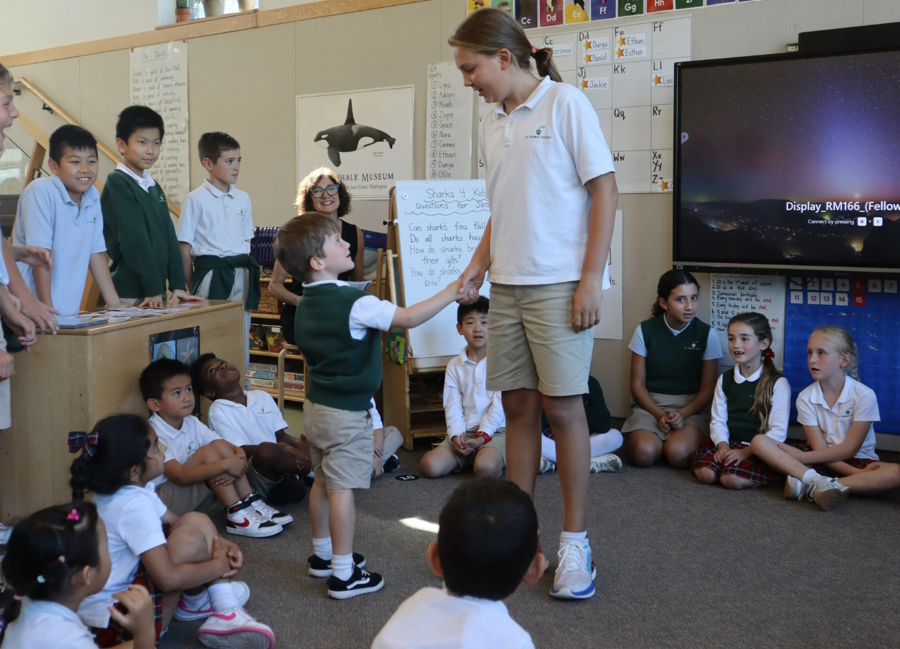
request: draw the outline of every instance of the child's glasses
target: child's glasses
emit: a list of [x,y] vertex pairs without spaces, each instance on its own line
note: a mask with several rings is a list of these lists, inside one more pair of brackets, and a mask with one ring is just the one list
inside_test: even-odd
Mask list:
[[331,184],[324,187],[317,186],[313,187],[310,192],[314,198],[319,198],[325,193],[331,196],[337,195],[339,189],[339,185],[335,184]]

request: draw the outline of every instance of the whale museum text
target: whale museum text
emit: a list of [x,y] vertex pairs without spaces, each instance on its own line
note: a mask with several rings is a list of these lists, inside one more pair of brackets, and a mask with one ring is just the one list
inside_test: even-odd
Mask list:
[[394,172],[389,172],[387,173],[338,174],[340,181],[365,181],[388,180],[394,180]]

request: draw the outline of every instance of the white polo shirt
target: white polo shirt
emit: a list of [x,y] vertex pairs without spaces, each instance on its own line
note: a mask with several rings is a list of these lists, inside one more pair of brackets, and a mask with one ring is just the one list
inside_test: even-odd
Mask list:
[[[60,177],[55,175],[35,180],[26,187],[19,200],[17,211],[18,215],[13,234],[13,245],[33,245],[49,250],[52,262],[51,283],[51,296],[54,306],[62,316],[75,315],[79,312],[91,255],[106,252],[99,192],[92,186],[83,194],[80,207],[72,200]],[[20,262],[18,267],[30,292],[37,296],[33,267]]]
[[[175,429],[163,420],[158,414],[154,413],[150,418],[149,422],[166,448],[164,462],[174,460],[183,465],[199,448],[221,438],[198,419],[193,416],[185,417],[180,430]],[[166,475],[161,475],[153,480],[153,484],[159,486],[167,481]]]
[[534,649],[534,644],[530,635],[511,617],[504,602],[470,597],[457,597],[444,590],[429,587],[421,589],[401,604],[376,637],[371,649],[389,649],[460,648],[489,647],[493,649]]
[[468,358],[466,346],[458,356],[451,359],[446,368],[443,395],[443,404],[448,434],[451,438],[465,434],[469,430],[476,429],[484,432],[491,436],[500,428],[505,426],[505,416],[502,404],[500,391],[488,391],[486,387],[486,357],[477,363]]
[[265,442],[276,443],[276,432],[289,428],[274,399],[266,392],[260,390],[244,391],[247,401],[247,406],[225,399],[218,399],[213,402],[208,411],[208,420],[210,429],[227,441],[237,446],[256,445]]
[[111,563],[110,575],[102,591],[83,600],[77,614],[86,625],[101,628],[107,627],[109,622],[108,606],[115,603],[113,594],[126,590],[135,578],[141,554],[166,543],[166,539],[162,529],[161,518],[168,510],[156,494],[152,482],[143,487],[132,485],[121,488],[113,495],[97,495],[93,500],[106,527]]
[[33,600],[26,597],[23,601],[19,617],[8,627],[3,644],[3,649],[29,649],[40,647],[44,649],[96,649],[93,636],[81,621],[76,613],[61,604],[44,600]]
[[[765,434],[778,442],[785,442],[790,413],[790,402],[791,392],[788,380],[782,376],[777,380],[773,391],[771,408],[768,419],[769,428]],[[728,413],[727,400],[722,387],[723,374],[717,380],[714,398],[711,409],[710,437],[716,446],[721,442],[728,442],[730,438],[728,427]],[[757,381],[762,373],[762,366],[747,379],[741,374],[739,366],[735,366],[733,370],[735,383],[741,384],[747,381]]]
[[188,194],[183,203],[178,230],[178,240],[191,245],[192,256],[207,255],[221,257],[250,254],[250,242],[254,235],[250,198],[248,194],[230,184],[228,192],[222,192],[205,179],[202,185]]
[[[834,446],[845,442],[851,424],[858,421],[867,422],[880,422],[880,412],[874,391],[858,381],[847,375],[840,395],[834,407],[830,407],[826,402],[819,382],[817,381],[803,390],[797,397],[797,422],[805,426],[819,426],[828,446]],[[855,458],[871,460],[879,460],[875,450],[876,442],[874,426],[870,423],[865,439]]]
[[580,280],[588,236],[588,219],[591,197],[584,184],[594,178],[614,171],[613,160],[600,127],[598,116],[583,93],[570,84],[556,83],[546,76],[525,103],[507,115],[501,103],[482,119],[478,143],[485,159],[487,192],[491,211],[491,254],[490,281],[494,283],[524,285],[548,284]]

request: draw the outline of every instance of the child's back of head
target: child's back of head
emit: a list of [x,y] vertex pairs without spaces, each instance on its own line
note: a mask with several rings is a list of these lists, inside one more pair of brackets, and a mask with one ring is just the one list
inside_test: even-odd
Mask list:
[[456,489],[440,515],[438,538],[438,552],[446,587],[452,594],[494,600],[501,600],[511,595],[517,588],[535,558],[538,542],[538,524],[536,511],[529,496],[512,482],[479,477]]
[[138,467],[141,472],[145,469],[145,459],[151,444],[147,420],[137,415],[129,414],[120,414],[107,417],[97,422],[90,434],[80,433],[69,433],[69,451],[82,454],[72,462],[70,469],[73,499],[82,500],[86,491],[102,494],[114,494],[122,487],[132,484],[130,476],[133,467]]

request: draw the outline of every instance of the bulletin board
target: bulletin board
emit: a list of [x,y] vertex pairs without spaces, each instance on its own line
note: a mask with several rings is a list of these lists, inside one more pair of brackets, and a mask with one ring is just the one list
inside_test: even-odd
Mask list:
[[900,363],[898,359],[900,344],[897,328],[900,321],[900,298],[897,279],[872,279],[826,278],[814,276],[795,276],[788,279],[786,300],[784,373],[792,386],[791,421],[796,423],[796,398],[812,381],[807,365],[806,354],[808,338],[815,327],[825,325],[842,326],[850,332],[858,348],[858,372],[860,381],[876,393],[882,422],[875,424],[875,432],[900,435]]

